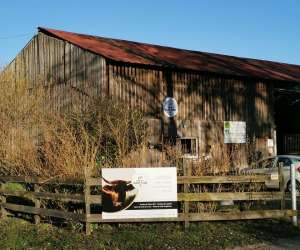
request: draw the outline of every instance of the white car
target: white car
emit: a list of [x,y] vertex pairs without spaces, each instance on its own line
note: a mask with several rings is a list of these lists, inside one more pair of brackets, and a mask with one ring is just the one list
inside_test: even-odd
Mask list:
[[296,187],[297,193],[300,193],[300,156],[292,155],[277,155],[277,156],[265,158],[257,162],[250,168],[242,170],[242,173],[261,174],[271,174],[271,180],[265,183],[268,189],[269,188],[279,189],[278,174],[278,169],[279,163],[283,163],[284,188],[288,191],[292,190],[291,189],[290,174],[290,170],[291,164],[294,164],[295,168]]

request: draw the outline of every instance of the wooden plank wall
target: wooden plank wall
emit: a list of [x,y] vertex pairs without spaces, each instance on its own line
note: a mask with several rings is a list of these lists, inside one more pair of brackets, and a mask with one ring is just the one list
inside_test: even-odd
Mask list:
[[169,85],[172,90],[170,92],[178,102],[179,108],[179,112],[176,119],[180,121],[185,120],[216,121],[222,121],[226,120],[237,121],[243,120],[248,121],[258,119],[255,130],[257,134],[268,134],[269,129],[273,123],[272,112],[270,112],[271,99],[269,94],[271,93],[271,86],[261,81],[230,79],[219,77],[207,76],[203,74],[172,72],[167,72],[160,70],[146,69],[123,65],[115,65],[109,64],[111,95],[117,99],[128,103],[133,107],[138,107],[147,113],[152,114],[154,113],[156,117],[160,117],[163,99],[167,96]]
[[[209,144],[220,143],[223,139],[223,121],[227,120],[234,121],[246,121],[247,125],[247,132],[249,139],[255,138],[256,147],[264,153],[267,153],[266,142],[267,138],[273,138],[272,131],[274,124],[272,105],[272,84],[252,79],[236,79],[219,76],[211,76],[204,74],[141,68],[134,66],[124,65],[110,62],[109,67],[109,77],[110,95],[115,99],[123,101],[133,107],[137,107],[144,111],[150,117],[157,119],[156,123],[151,119],[156,128],[161,124],[163,124],[164,135],[168,133],[168,120],[164,116],[162,110],[163,99],[167,96],[172,96],[177,100],[179,108],[177,116],[175,118],[177,133],[183,137],[198,137],[200,141],[200,150],[205,148],[204,144]],[[156,133],[161,133],[163,132],[156,129]],[[154,136],[156,139],[160,136]]]
[[[109,95],[127,103],[132,107],[139,107],[150,116],[161,119],[162,115],[162,104],[164,97],[172,95],[178,101],[179,111],[176,117],[177,126],[187,127],[192,126],[199,127],[199,122],[222,122],[226,120],[236,121],[243,120],[247,122],[249,131],[254,135],[261,137],[270,136],[270,130],[274,124],[272,111],[271,84],[253,80],[235,79],[185,72],[150,69],[127,65],[122,65],[109,62]],[[9,66],[7,70],[13,72],[17,79],[24,77],[28,80],[29,87],[33,87],[37,84],[43,83],[52,86],[50,93],[53,107],[54,109],[78,103],[84,104],[90,96],[106,96],[108,92],[106,70],[106,60],[100,56],[89,52],[67,42],[39,33],[27,45],[17,56]],[[190,128],[185,133],[189,134]]]
[[[139,107],[151,120],[155,140],[160,140],[163,135],[167,135],[176,128],[175,134],[184,137],[199,137],[199,152],[205,151],[205,145],[220,144],[223,140],[223,120],[247,121],[247,133],[250,139],[256,138],[256,148],[266,153],[266,139],[273,137],[272,130],[274,128],[272,90],[273,84],[251,79],[241,79],[209,75],[202,73],[187,72],[175,70],[157,69],[131,65],[127,65],[109,61],[97,55],[82,49],[67,42],[39,33],[27,45],[17,56],[7,69],[15,75],[16,79],[25,77],[31,89],[38,84],[43,84],[49,86],[49,98],[50,108],[55,111],[67,110],[71,107],[78,106],[85,106],[91,97],[108,96],[123,101],[131,107]],[[163,116],[162,105],[165,96],[173,96],[178,101],[179,111],[173,122],[173,126],[170,131],[170,120]]]
[[23,79],[27,81],[29,88],[33,88],[39,84],[43,84],[49,87],[48,95],[50,102],[50,108],[55,111],[67,110],[72,106],[79,105],[85,105],[90,98],[106,94],[106,60],[99,56],[82,49],[67,42],[40,33],[34,36],[24,49],[22,50],[10,64],[6,70],[15,76],[16,81]]
[[300,152],[300,134],[286,134],[284,135],[283,136],[283,152],[286,154],[299,154]]

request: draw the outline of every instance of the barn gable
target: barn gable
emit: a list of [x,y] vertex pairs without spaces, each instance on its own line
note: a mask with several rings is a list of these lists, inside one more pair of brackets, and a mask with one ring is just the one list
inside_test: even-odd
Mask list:
[[50,37],[40,32],[31,39],[31,40],[22,50],[8,66],[5,71],[14,75],[16,79],[20,78],[24,78],[28,81],[29,88],[33,88],[37,84],[46,84],[52,88],[51,94],[52,108],[55,110],[80,102],[85,102],[85,98],[89,98],[93,96],[103,94],[106,90],[106,86],[105,60],[100,56],[80,48],[66,41]]

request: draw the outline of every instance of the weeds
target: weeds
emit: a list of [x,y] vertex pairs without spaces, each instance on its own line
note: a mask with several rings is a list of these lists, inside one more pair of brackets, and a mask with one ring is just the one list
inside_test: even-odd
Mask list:
[[[20,77],[17,81],[10,74],[2,74],[0,80],[2,91],[0,98],[0,175],[18,175],[37,176],[47,179],[53,178],[82,177],[88,172],[98,176],[101,167],[134,167],[145,166],[145,160],[149,154],[148,143],[149,131],[147,123],[142,112],[128,108],[126,104],[103,98],[92,99],[83,107],[76,106],[68,108],[68,112],[60,112],[51,108],[50,99],[51,85],[36,84],[34,88],[30,88],[27,82]],[[244,154],[240,147],[236,146],[229,147],[221,143],[216,143],[210,146],[204,156],[202,155],[199,160],[183,160],[181,149],[165,142],[163,146],[163,152],[152,165],[169,166],[177,166],[179,176],[183,174],[183,165],[188,164],[192,175],[220,175],[236,173],[236,165],[241,165],[248,160],[243,158]],[[260,187],[253,186],[247,187],[240,185],[233,185],[229,188],[223,185],[216,184],[212,186],[206,185],[194,185],[190,187],[190,192],[242,192],[248,190],[259,190]],[[207,203],[197,203],[195,210],[202,211],[215,211],[217,206],[216,201]],[[213,141],[218,141],[219,133],[212,133]],[[253,148],[250,144],[244,150],[249,150],[248,155]]]
[[[98,173],[100,167],[111,167],[128,165],[134,151],[140,152],[147,141],[147,124],[144,120],[142,113],[137,110],[131,110],[125,105],[121,103],[114,103],[110,100],[104,99],[92,99],[85,107],[80,109],[70,107],[67,113],[59,112],[52,109],[49,104],[49,93],[51,86],[38,87],[31,89],[25,80],[16,80],[9,74],[2,74],[0,81],[2,92],[0,96],[0,175],[27,175],[48,178],[82,177],[87,169]],[[135,163],[139,162],[135,158]]]

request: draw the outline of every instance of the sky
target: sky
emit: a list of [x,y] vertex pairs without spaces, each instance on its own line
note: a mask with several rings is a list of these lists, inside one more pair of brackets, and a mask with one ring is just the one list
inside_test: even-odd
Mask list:
[[25,0],[2,0],[0,6],[0,67],[10,62],[37,31],[38,26],[101,36],[149,43],[194,50],[290,63],[300,65],[300,34],[299,30],[300,18],[300,0],[181,0],[118,0],[111,1],[95,0]]

